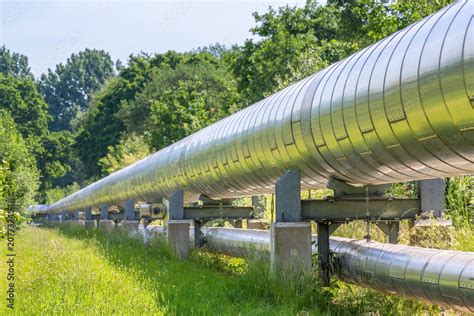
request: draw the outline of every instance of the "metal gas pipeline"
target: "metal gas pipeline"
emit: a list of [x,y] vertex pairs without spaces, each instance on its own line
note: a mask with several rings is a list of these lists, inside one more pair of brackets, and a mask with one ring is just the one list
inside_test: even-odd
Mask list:
[[366,48],[296,83],[139,161],[100,180],[50,206],[49,211],[56,213],[107,204],[118,205],[130,199],[155,203],[169,197],[175,190],[184,190],[186,201],[196,201],[201,194],[217,199],[273,193],[275,184],[286,170],[300,170],[303,189],[325,188],[330,177],[350,183],[377,184],[474,174],[474,55],[472,15],[474,0],[456,2]]
[[[407,296],[429,303],[442,306],[463,312],[474,313],[474,252],[467,252],[433,249],[373,242],[336,237],[331,237],[330,242],[330,250],[336,254],[336,270],[339,278],[345,281],[385,292]],[[203,233],[208,248],[213,251],[239,257],[244,257],[253,251],[270,252],[270,236],[269,231],[259,230],[248,230],[225,228],[203,228]],[[313,252],[317,253],[317,248],[313,246]]]

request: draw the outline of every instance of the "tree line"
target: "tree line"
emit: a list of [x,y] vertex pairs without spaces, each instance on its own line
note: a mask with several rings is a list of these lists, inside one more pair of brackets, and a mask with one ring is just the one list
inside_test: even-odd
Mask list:
[[114,60],[103,50],[87,49],[71,55],[68,60],[36,78],[31,72],[27,57],[11,51],[5,46],[0,48],[0,155],[3,170],[19,176],[10,178],[23,193],[22,207],[35,200],[41,203],[51,203],[102,177],[142,158],[311,74],[391,34],[447,5],[449,1],[328,0],[325,4],[309,1],[302,7],[269,8],[265,13],[254,13],[255,25],[250,31],[258,38],[230,47],[216,44],[184,52],[170,51],[158,54],[142,53],[130,56],[126,64]]

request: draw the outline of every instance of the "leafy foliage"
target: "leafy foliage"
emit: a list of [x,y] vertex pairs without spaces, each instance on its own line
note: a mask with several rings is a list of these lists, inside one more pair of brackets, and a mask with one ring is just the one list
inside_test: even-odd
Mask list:
[[447,187],[446,193],[447,211],[448,215],[452,218],[453,222],[457,227],[464,226],[470,226],[474,225],[474,176],[461,176],[459,177],[454,177],[447,179],[446,183]]
[[25,211],[27,206],[32,202],[39,184],[39,175],[34,157],[30,153],[22,136],[16,128],[15,124],[11,116],[5,110],[0,110],[0,156],[1,168],[0,209],[16,211]]
[[9,73],[7,76],[0,74],[0,108],[10,113],[30,152],[35,158],[42,177],[40,192],[44,192],[45,189],[52,185],[54,180],[65,176],[67,172],[71,170],[71,166],[72,135],[66,131],[57,133],[48,131],[48,123],[51,118],[47,112],[48,106],[43,99],[32,80],[28,78],[18,78]]
[[[229,114],[235,107],[237,92],[233,81],[226,68],[221,65],[218,60],[207,54],[201,54],[185,59],[173,68],[168,65],[164,65],[155,70],[146,88],[128,106],[124,104],[125,109],[130,107],[140,110],[144,113],[148,113],[147,118],[143,117],[142,131],[151,147],[155,149],[160,149],[179,140]],[[138,132],[138,124],[128,127]]]
[[150,154],[150,151],[142,136],[132,134],[128,137],[120,140],[119,144],[115,146],[109,146],[109,151],[107,155],[99,160],[99,162],[103,170],[107,175],[121,169],[138,161],[144,158]]
[[33,79],[33,74],[32,76],[31,70],[29,66],[27,57],[18,53],[12,52],[7,49],[5,45],[0,47],[0,73],[6,76],[11,75],[17,78],[22,78]]
[[49,106],[49,112],[53,118],[49,125],[52,131],[73,130],[73,120],[81,113],[85,112],[94,92],[98,90],[108,78],[114,75],[113,62],[109,54],[101,50],[95,50],[87,49],[76,54],[72,54],[65,64],[58,64],[55,70],[48,69],[48,73],[41,76],[39,86],[45,100]]
[[48,106],[44,101],[42,97],[38,92],[34,83],[31,79],[23,78],[18,78],[10,74],[4,75],[0,73],[0,108],[8,110],[13,117],[23,137],[26,138],[33,137],[30,142],[37,142],[47,131],[47,125],[50,118],[47,112]]
[[79,184],[75,182],[70,185],[63,187],[57,187],[49,189],[46,192],[46,202],[47,204],[51,204],[75,192],[79,190],[80,188]]

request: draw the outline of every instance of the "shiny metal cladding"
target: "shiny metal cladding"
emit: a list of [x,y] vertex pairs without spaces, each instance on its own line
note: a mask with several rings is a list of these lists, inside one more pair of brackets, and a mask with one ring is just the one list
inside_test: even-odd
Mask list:
[[282,90],[251,106],[153,154],[143,160],[110,175],[50,206],[50,211],[56,212],[106,204],[118,204],[130,198],[153,203],[179,189],[185,190],[187,200],[196,200],[201,193],[213,198],[226,198],[273,192],[275,182],[287,169],[300,169],[303,189],[325,187],[328,178],[333,177],[350,183],[375,184],[454,176],[474,173],[474,35],[472,16],[474,0],[457,2],[329,67]]
[[[413,297],[429,303],[447,307],[458,311],[474,313],[474,252],[466,252],[432,249],[357,240],[337,237],[330,237],[330,250],[336,254],[336,272],[339,278],[345,281],[385,292]],[[203,228],[203,233],[208,248],[213,251],[239,257],[245,257],[255,252],[270,253],[270,236],[269,231],[259,230],[247,230],[228,228]],[[313,246],[313,252],[317,253],[317,247]],[[312,240],[317,240],[315,235]]]

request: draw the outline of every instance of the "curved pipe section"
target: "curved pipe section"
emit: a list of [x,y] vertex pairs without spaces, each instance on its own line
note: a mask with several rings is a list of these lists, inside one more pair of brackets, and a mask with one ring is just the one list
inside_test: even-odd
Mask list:
[[286,170],[297,169],[301,171],[303,189],[325,187],[328,178],[333,177],[350,183],[375,184],[454,176],[474,173],[474,70],[473,21],[474,1],[459,1],[427,17],[279,92],[161,150],[134,164],[102,179],[52,205],[49,211],[56,212],[106,204],[118,204],[131,198],[152,203],[166,197],[179,188],[185,190],[187,200],[196,200],[201,193],[213,198],[227,198],[273,192],[275,182]]
[[[330,250],[336,254],[335,269],[338,277],[344,281],[385,292],[412,297],[428,303],[447,307],[461,312],[474,313],[474,252],[467,252],[433,249],[373,242],[336,237],[330,237]],[[213,251],[239,257],[245,257],[254,251],[266,253],[270,253],[270,236],[269,231],[257,230],[247,230],[227,228],[203,228],[203,234],[206,240],[206,246]],[[313,253],[317,253],[317,247],[313,245]],[[312,240],[318,240],[314,234]]]

